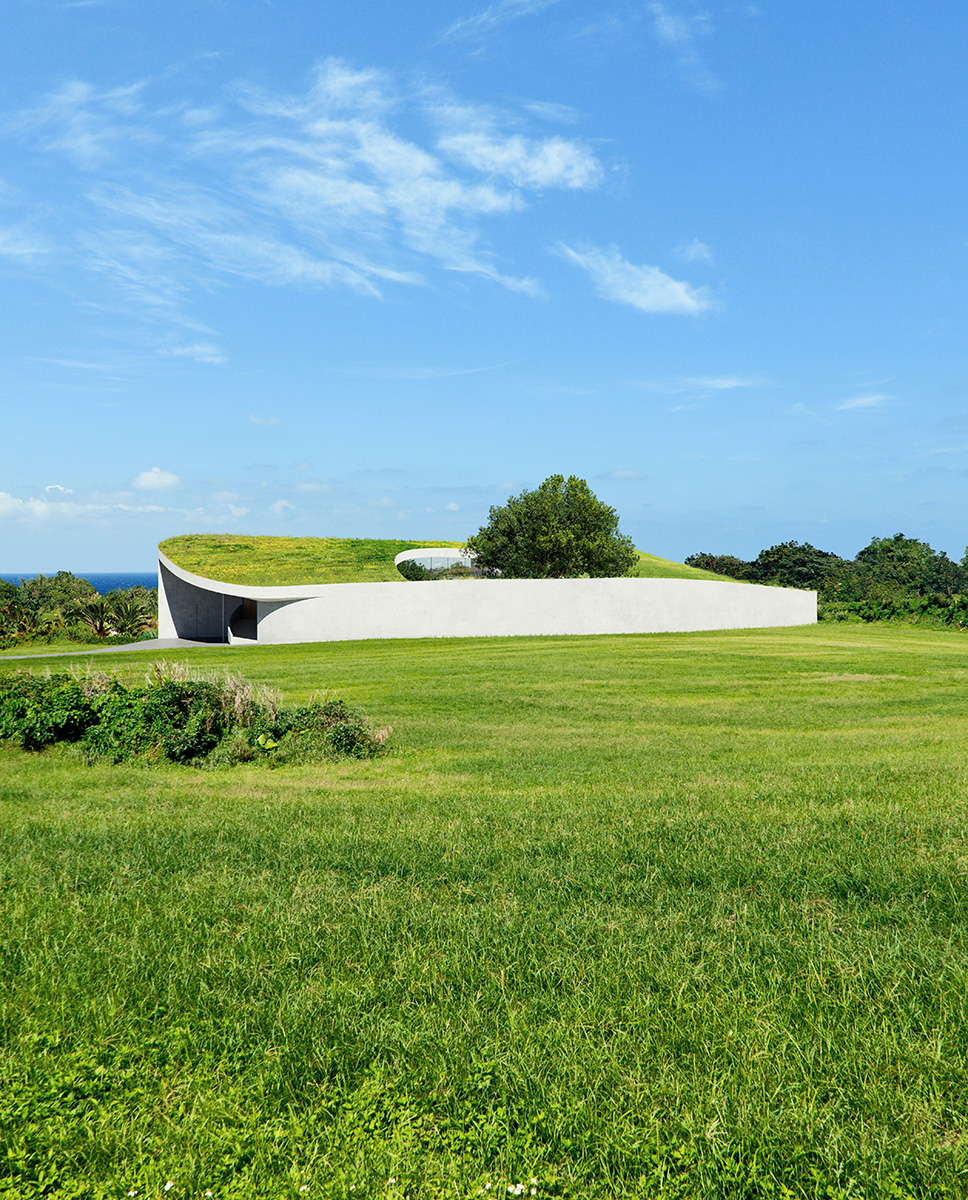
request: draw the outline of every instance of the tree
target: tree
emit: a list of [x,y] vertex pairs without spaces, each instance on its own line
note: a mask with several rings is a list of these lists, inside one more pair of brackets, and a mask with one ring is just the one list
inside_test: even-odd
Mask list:
[[105,597],[109,604],[113,628],[117,634],[123,637],[137,637],[153,626],[155,614],[150,604],[143,594],[145,589],[116,590]]
[[114,616],[111,603],[104,597],[96,594],[90,599],[76,600],[70,611],[72,617],[80,623],[90,628],[94,635],[100,638],[107,637],[112,631],[114,623]]
[[759,552],[757,558],[750,563],[745,578],[754,582],[771,583],[786,587],[816,590],[821,593],[846,566],[846,561],[836,554],[818,549],[810,544],[788,541]]
[[861,564],[860,573],[864,591],[871,594],[928,594],[934,592],[951,592],[960,590],[965,584],[964,572],[943,553],[938,554],[925,542],[897,533],[891,538],[875,538],[856,555],[855,563]]
[[618,531],[618,517],[614,509],[598,500],[583,479],[553,475],[532,491],[526,490],[503,505],[490,508],[489,522],[467,541],[465,550],[476,555],[476,565],[485,576],[515,578],[615,577],[627,574],[638,560],[632,540]]
[[404,560],[397,564],[397,570],[407,581],[427,581],[431,579],[432,572],[422,564],[414,560]]
[[75,602],[90,599],[98,594],[92,584],[86,579],[67,571],[60,571],[54,576],[39,575],[31,579],[22,580],[18,589],[18,602],[24,607],[30,608],[36,611],[68,608]]
[[699,552],[685,558],[684,563],[689,566],[738,580],[745,580],[751,564],[732,555],[718,555],[707,552]]

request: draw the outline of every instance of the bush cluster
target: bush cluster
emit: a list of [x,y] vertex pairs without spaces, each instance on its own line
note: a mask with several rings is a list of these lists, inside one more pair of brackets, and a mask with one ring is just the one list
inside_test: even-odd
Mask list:
[[910,595],[871,597],[861,600],[821,600],[818,607],[818,619],[836,621],[895,621],[952,627],[961,630],[968,629],[968,595],[938,593],[931,595]]
[[115,590],[103,596],[96,591],[90,581],[61,570],[54,576],[39,576],[21,581],[19,585],[0,579],[0,648],[40,641],[50,642],[56,638],[85,643],[97,642],[112,636],[132,640],[142,637],[157,625],[157,588],[149,589],[139,586]]
[[365,713],[334,696],[319,693],[303,706],[284,708],[272,689],[259,689],[240,675],[227,672],[220,675],[192,672],[178,663],[158,663],[140,686],[125,685],[118,677],[105,674],[32,674],[22,670],[0,678],[0,740],[9,740],[32,752],[59,743],[74,744],[86,762],[135,760],[219,766],[262,760],[275,765],[345,757],[369,758],[383,749],[391,729],[374,729]]
[[959,627],[968,627],[968,552],[957,564],[925,542],[898,533],[888,538],[875,537],[850,560],[806,543],[784,542],[761,551],[756,558],[748,562],[731,555],[700,553],[685,558],[686,564],[747,582],[817,590],[820,619],[873,621],[877,620],[932,621]]

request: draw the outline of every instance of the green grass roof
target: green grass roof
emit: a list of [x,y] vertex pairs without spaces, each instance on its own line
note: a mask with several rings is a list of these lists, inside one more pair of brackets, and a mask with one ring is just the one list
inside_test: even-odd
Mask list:
[[638,577],[649,578],[702,579],[713,581],[727,581],[724,576],[652,555],[638,549],[639,563],[632,573]]
[[[413,540],[289,537],[246,535],[193,534],[170,538],[160,544],[159,549],[169,559],[184,570],[212,580],[254,586],[275,586],[356,582],[404,581],[394,565],[394,556],[406,550],[434,546],[461,547],[461,542],[436,539]],[[641,577],[721,580],[721,576],[695,569],[639,551],[639,565],[634,573]]]
[[213,580],[257,586],[274,586],[357,582],[404,581],[394,565],[394,557],[403,551],[428,546],[461,546],[459,542],[432,540],[403,540],[195,534],[170,538],[160,544],[160,551],[182,569]]

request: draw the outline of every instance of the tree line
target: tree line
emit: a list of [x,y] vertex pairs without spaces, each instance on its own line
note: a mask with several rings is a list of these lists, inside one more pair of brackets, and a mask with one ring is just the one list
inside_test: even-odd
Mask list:
[[17,585],[0,579],[0,648],[40,641],[67,640],[85,643],[113,637],[136,639],[155,626],[157,619],[157,590],[138,586],[115,590],[102,597],[88,580],[65,570],[55,575],[24,579]]
[[[818,591],[820,619],[849,620],[927,619],[968,629],[968,553],[957,563],[925,542],[897,532],[893,537],[875,537],[850,560],[807,543],[787,541],[763,550],[750,562],[731,555],[703,552],[687,556],[685,563],[735,580]],[[619,531],[617,512],[594,496],[585,479],[556,475],[549,477],[537,489],[524,491],[490,510],[488,523],[466,541],[465,552],[473,555],[473,571],[460,567],[431,573],[416,563],[402,563],[399,569],[408,579],[451,578],[459,575],[512,578],[614,577],[634,573],[638,557],[630,538]]]
[[949,624],[968,625],[968,548],[959,563],[949,559],[946,553],[933,550],[929,543],[897,533],[891,537],[875,537],[851,560],[797,541],[785,542],[760,551],[756,558],[747,562],[735,556],[702,552],[686,557],[686,564],[742,581],[817,590],[821,616],[830,619],[848,619],[853,616],[865,620],[924,615],[936,617]]

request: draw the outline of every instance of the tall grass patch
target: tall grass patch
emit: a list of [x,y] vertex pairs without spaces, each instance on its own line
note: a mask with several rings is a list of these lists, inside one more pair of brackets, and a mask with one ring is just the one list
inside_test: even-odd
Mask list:
[[115,763],[133,759],[152,764],[163,761],[201,766],[227,766],[260,758],[274,765],[340,757],[369,758],[383,749],[391,728],[375,729],[364,712],[350,707],[340,697],[318,694],[297,708],[283,708],[273,689],[255,687],[240,674],[193,671],[182,663],[162,661],[155,664],[140,685],[125,684],[118,676],[86,669],[59,674],[22,671],[0,676],[0,740],[12,741],[26,751],[39,751],[62,744],[76,748],[87,764],[102,759]]

